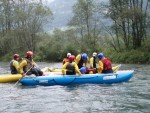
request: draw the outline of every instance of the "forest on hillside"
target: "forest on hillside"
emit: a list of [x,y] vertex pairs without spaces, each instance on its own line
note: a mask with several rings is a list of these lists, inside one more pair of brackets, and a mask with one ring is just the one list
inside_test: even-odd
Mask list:
[[150,63],[150,0],[111,0],[107,3],[101,2],[97,0],[77,0],[72,8],[73,16],[68,22],[66,30],[62,30],[58,28],[54,29],[52,33],[50,34],[44,31],[44,26],[49,23],[50,24],[53,20],[53,13],[50,7],[44,4],[43,0],[36,1],[38,0],[0,0],[0,59],[3,61],[9,61],[12,57],[13,54],[17,53],[24,57],[26,51],[30,50],[34,52],[34,58],[38,61],[49,61],[54,62],[61,61],[65,57],[67,52],[71,52],[72,54],[76,55],[82,52],[86,52],[90,57],[94,51],[98,53],[102,52],[108,57],[115,63]]

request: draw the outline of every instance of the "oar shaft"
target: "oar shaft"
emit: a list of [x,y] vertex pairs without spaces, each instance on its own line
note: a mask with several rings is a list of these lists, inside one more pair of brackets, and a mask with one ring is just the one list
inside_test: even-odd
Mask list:
[[[15,87],[19,82],[24,76],[22,76],[15,84]],[[24,74],[26,75],[32,68],[32,67]]]

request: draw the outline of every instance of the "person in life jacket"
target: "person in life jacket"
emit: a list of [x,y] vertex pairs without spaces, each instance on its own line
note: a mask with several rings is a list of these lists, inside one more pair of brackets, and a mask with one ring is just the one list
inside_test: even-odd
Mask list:
[[113,73],[112,67],[112,63],[111,62],[108,58],[104,57],[104,55],[105,54],[101,53],[99,54],[98,55],[99,60],[100,59],[99,63],[99,67],[97,67],[98,71],[98,73]]
[[71,54],[72,53],[67,53],[67,57],[63,59],[63,64],[66,64],[64,63],[69,62],[69,57]]
[[14,60],[11,60],[10,64],[10,68],[11,74],[19,74],[19,64],[18,59],[19,61],[20,55],[18,54],[14,54],[13,59]]
[[95,51],[90,59],[90,68],[88,69],[89,73],[92,73],[90,74],[95,73],[97,72],[96,67],[96,65],[97,61],[96,63],[97,53]]
[[81,74],[77,65],[74,61],[75,60],[75,56],[74,55],[70,55],[69,58],[69,62],[67,62],[63,65],[62,69],[62,73],[64,76],[66,70],[66,75],[76,75],[77,72],[80,76]]
[[90,59],[90,68],[96,68],[96,63],[97,53],[95,51]]
[[77,55],[75,61],[78,66],[79,69],[83,67],[85,67],[83,65],[84,63],[86,68],[87,66],[88,68],[88,55],[85,53]]
[[35,74],[37,76],[42,76],[43,74],[43,73],[40,69],[36,67],[36,64],[33,60],[33,52],[32,51],[28,51],[26,54],[25,58],[24,58],[20,64],[20,73],[24,75],[25,72],[27,76],[28,75]]

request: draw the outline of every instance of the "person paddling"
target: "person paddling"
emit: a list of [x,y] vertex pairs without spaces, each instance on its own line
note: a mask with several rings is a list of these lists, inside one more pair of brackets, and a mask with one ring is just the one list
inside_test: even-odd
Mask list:
[[92,74],[93,73],[97,73],[97,68],[96,70],[97,65],[96,67],[97,61],[96,63],[97,53],[95,51],[90,59],[90,68],[86,71],[90,71],[89,72],[87,72]]
[[97,53],[95,51],[90,59],[90,68],[96,68],[96,63]]
[[13,56],[13,60],[11,60],[10,64],[10,68],[11,74],[19,74],[19,64],[18,59],[19,61],[20,55],[18,54],[14,54]]
[[112,66],[112,65],[111,61],[107,58],[105,57],[103,53],[99,53],[98,56],[99,60],[100,58],[99,62],[99,66],[97,67],[98,71],[98,73],[113,73]]
[[25,72],[27,76],[28,75],[35,74],[37,76],[42,76],[43,74],[43,72],[38,68],[36,68],[36,64],[33,60],[33,52],[31,51],[27,51],[25,58],[24,58],[20,64],[20,73],[24,75]]
[[85,68],[86,67],[88,67],[88,55],[85,53],[81,54],[80,54],[76,56],[76,60],[75,61],[79,68],[79,69],[83,67],[84,67],[83,65],[85,64]]
[[66,75],[76,75],[77,72],[80,76],[81,74],[77,65],[74,61],[75,60],[75,56],[74,55],[70,55],[69,58],[69,62],[67,62],[63,65],[62,69],[62,73],[64,76],[65,72],[66,69]]

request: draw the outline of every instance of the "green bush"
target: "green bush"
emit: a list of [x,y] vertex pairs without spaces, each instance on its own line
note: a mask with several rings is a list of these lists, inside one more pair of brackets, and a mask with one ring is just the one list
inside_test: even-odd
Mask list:
[[136,50],[132,50],[128,51],[117,52],[113,50],[105,50],[104,52],[105,56],[111,59],[113,63],[135,63],[142,64],[144,63],[149,64],[150,62],[150,53],[146,51],[143,51],[140,49]]

